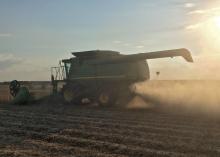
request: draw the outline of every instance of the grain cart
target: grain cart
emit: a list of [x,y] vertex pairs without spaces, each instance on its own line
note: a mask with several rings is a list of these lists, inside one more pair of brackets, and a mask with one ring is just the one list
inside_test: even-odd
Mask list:
[[126,93],[131,94],[129,86],[135,83],[146,80],[150,79],[149,68],[146,60],[159,58],[181,56],[188,62],[193,62],[192,56],[188,50],[183,48],[184,49],[177,49],[161,51],[135,54],[125,55],[115,51],[103,50],[96,50],[90,51],[76,52],[72,53],[74,57],[67,59],[62,60],[62,66],[58,67],[52,67],[51,69],[52,75],[51,75],[54,92],[56,92],[59,82],[63,82],[64,84],[61,92],[65,101],[71,103],[79,104],[86,100],[99,102],[99,104],[114,104],[116,100]]

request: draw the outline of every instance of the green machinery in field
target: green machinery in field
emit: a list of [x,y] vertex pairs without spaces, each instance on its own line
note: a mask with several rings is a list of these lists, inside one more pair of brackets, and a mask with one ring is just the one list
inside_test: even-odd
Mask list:
[[14,80],[10,82],[9,87],[10,93],[13,97],[13,100],[9,103],[13,104],[17,104],[21,105],[22,104],[26,104],[32,100],[32,98],[29,92],[28,88],[23,86],[21,87],[20,83],[16,80]]
[[161,51],[145,53],[126,55],[120,54],[119,52],[103,50],[97,50],[80,52],[76,52],[72,53],[74,57],[67,59],[62,60],[63,66],[51,68],[52,74],[52,83],[54,87],[54,92],[58,91],[57,90],[57,86],[59,82],[64,82],[64,85],[61,91],[66,102],[78,104],[84,100],[95,101],[101,104],[110,104],[115,102],[122,94],[126,93],[130,93],[129,86],[134,83],[150,79],[150,77],[148,65],[146,60],[151,59],[169,57],[182,56],[185,60],[189,62],[193,62],[190,52],[186,49],[182,49],[177,49]]

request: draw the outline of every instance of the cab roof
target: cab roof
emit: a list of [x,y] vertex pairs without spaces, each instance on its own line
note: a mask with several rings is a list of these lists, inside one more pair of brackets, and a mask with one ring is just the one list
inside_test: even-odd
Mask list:
[[112,56],[119,55],[120,53],[116,51],[106,50],[92,50],[88,51],[75,52],[71,53],[76,57],[97,57],[101,56],[99,57]]

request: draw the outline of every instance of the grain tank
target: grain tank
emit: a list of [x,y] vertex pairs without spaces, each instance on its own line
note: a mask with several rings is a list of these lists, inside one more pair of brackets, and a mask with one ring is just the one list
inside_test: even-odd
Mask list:
[[152,59],[168,57],[182,56],[185,60],[189,62],[193,62],[190,52],[186,49],[177,49],[161,51],[126,55],[118,53],[120,52],[105,50],[96,50],[90,51],[76,52],[72,53],[74,57],[67,59],[62,60],[63,65],[59,67],[52,67],[52,83],[54,87],[54,91],[57,91],[58,82],[64,82],[64,85],[61,91],[66,102],[78,104],[82,103],[83,100],[100,102],[98,104],[114,104],[117,99],[122,96],[120,94],[130,95],[131,93],[129,87],[134,83],[146,80],[150,78],[149,68],[147,62],[148,59]]

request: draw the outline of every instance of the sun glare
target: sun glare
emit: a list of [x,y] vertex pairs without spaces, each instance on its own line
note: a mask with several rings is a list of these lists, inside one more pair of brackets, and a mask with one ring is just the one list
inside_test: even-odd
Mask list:
[[220,16],[215,16],[211,18],[210,18],[205,22],[203,27],[202,29],[205,36],[202,37],[205,37],[204,42],[208,48],[209,51],[213,51],[213,52],[215,51],[216,52],[220,50],[220,46],[219,48],[220,42]]
[[218,16],[214,18],[215,25],[220,29],[220,16]]
[[216,15],[205,19],[199,23],[192,25],[188,26],[187,29],[190,30],[194,30],[197,32],[199,43],[201,43],[201,46],[204,51],[208,53],[215,52],[220,52],[220,19],[220,15]]

